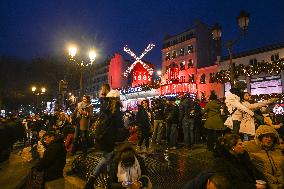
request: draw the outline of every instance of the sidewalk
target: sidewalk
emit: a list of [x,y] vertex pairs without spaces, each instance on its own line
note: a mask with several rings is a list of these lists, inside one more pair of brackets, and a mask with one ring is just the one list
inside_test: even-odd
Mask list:
[[20,155],[18,155],[18,151],[16,151],[11,153],[9,160],[5,161],[6,162],[1,163],[0,168],[1,168],[0,173],[0,183],[1,189],[16,189],[20,188],[24,181],[30,170],[33,165],[33,163],[28,163],[23,161]]
[[[198,145],[195,149],[191,150],[180,148],[179,149],[166,151],[160,150],[153,154],[145,157],[145,163],[148,168],[149,175],[155,188],[162,189],[166,186],[169,188],[178,188],[184,185],[184,183],[194,177],[199,172],[205,169],[209,166],[212,159],[212,154],[205,149],[204,145]],[[9,160],[1,164],[0,165],[0,189],[19,189],[24,182],[24,181],[34,163],[30,163],[24,162],[17,149],[16,151],[12,153]],[[67,176],[66,173],[72,169],[72,163],[74,159],[81,155],[71,156],[68,155],[66,161],[66,165],[64,169],[64,178],[53,181],[46,184],[46,189],[83,189],[86,181],[76,175],[72,176]],[[98,187],[95,189],[103,189]],[[89,157],[93,156],[91,153]],[[171,181],[175,180],[175,182]]]

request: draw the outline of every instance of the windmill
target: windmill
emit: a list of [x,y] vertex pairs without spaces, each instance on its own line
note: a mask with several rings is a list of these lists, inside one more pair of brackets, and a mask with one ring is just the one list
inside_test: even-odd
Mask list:
[[150,76],[152,76],[154,71],[152,67],[151,67],[147,64],[142,61],[142,59],[148,52],[152,50],[155,46],[153,43],[150,43],[146,48],[142,54],[138,57],[137,57],[135,53],[131,51],[129,47],[127,45],[124,47],[124,51],[129,54],[131,54],[129,55],[135,59],[135,60],[131,65],[131,66],[127,68],[127,70],[122,74],[126,77],[128,77],[128,76],[136,65],[138,63],[140,63],[143,67],[144,68],[146,69]]

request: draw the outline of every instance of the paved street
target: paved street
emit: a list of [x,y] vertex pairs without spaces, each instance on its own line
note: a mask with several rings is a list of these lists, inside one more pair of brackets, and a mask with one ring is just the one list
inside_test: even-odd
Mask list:
[[[210,167],[212,159],[212,153],[206,150],[204,145],[198,145],[192,150],[182,148],[175,150],[169,150],[169,151],[162,149],[159,151],[149,155],[141,154],[144,158],[145,164],[148,169],[148,173],[153,185],[153,188],[157,189],[172,188],[180,188],[189,180],[197,175],[200,171],[208,169]],[[85,179],[98,162],[100,158],[100,154],[94,152],[90,152],[86,157],[82,156],[77,157],[74,162],[73,167],[78,177]],[[101,187],[105,186],[106,179],[106,175],[101,175],[97,181],[96,185]]]
[[[142,154],[149,172],[149,176],[153,184],[153,189],[176,188],[181,188],[185,182],[197,175],[202,170],[206,170],[210,165],[212,158],[211,152],[207,151],[203,145],[198,145],[193,150],[189,150],[181,148],[174,150],[166,151],[162,149],[152,154],[148,155]],[[68,156],[65,171],[65,175],[64,180],[58,180],[49,184],[47,188],[71,188],[78,189],[84,187],[85,179],[88,173],[96,164],[100,158],[100,154],[91,151],[87,156],[77,155],[74,157]],[[27,163],[23,161],[19,153],[15,152],[11,154],[9,161],[2,163],[0,173],[0,181],[1,189],[10,189],[19,188],[27,174],[33,163]],[[106,175],[103,174],[97,181],[97,188],[104,188]],[[66,172],[70,171],[73,167],[77,174],[67,177]],[[75,162],[73,162],[75,158]]]

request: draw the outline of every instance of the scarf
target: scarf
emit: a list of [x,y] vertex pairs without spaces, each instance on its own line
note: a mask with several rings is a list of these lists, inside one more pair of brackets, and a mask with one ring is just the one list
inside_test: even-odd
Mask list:
[[135,156],[135,161],[133,165],[130,167],[126,167],[122,166],[121,162],[119,162],[118,167],[117,178],[118,176],[118,182],[126,182],[128,181],[133,182],[138,180],[141,176],[141,171],[139,163],[136,157]]

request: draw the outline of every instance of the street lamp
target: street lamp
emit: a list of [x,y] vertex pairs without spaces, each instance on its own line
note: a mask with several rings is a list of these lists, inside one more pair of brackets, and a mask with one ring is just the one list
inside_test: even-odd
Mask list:
[[46,92],[46,88],[42,87],[41,90],[42,93],[45,93]]
[[32,88],[32,92],[35,92],[36,91],[36,87],[34,85]]
[[[240,28],[240,32],[236,39],[230,40],[223,45],[227,48],[229,55],[230,75],[230,79],[231,87],[233,87],[235,83],[236,80],[235,75],[235,63],[232,62],[232,54],[233,46],[237,44],[242,36],[244,36],[245,33],[248,27],[249,21],[249,17],[250,17],[249,13],[246,12],[242,10],[239,15],[239,16],[236,17],[238,24]],[[215,24],[212,28],[212,36],[214,40],[220,40],[222,32],[221,30],[222,30],[221,26],[219,24]]]
[[91,66],[95,60],[96,58],[96,52],[94,50],[90,50],[88,56],[89,54],[89,62],[86,63],[82,60],[83,61],[75,60],[75,57],[77,53],[77,47],[73,45],[68,48],[70,59],[72,61],[76,62],[76,63],[80,68],[80,96],[84,95],[83,94],[83,70],[84,72],[83,68],[87,66]]
[[41,87],[40,90],[35,86],[32,86],[31,91],[32,89],[32,93],[35,95],[36,99],[36,106],[35,104],[36,108],[36,112],[38,112],[38,101],[39,95],[42,95],[46,93],[46,88],[45,87]]

